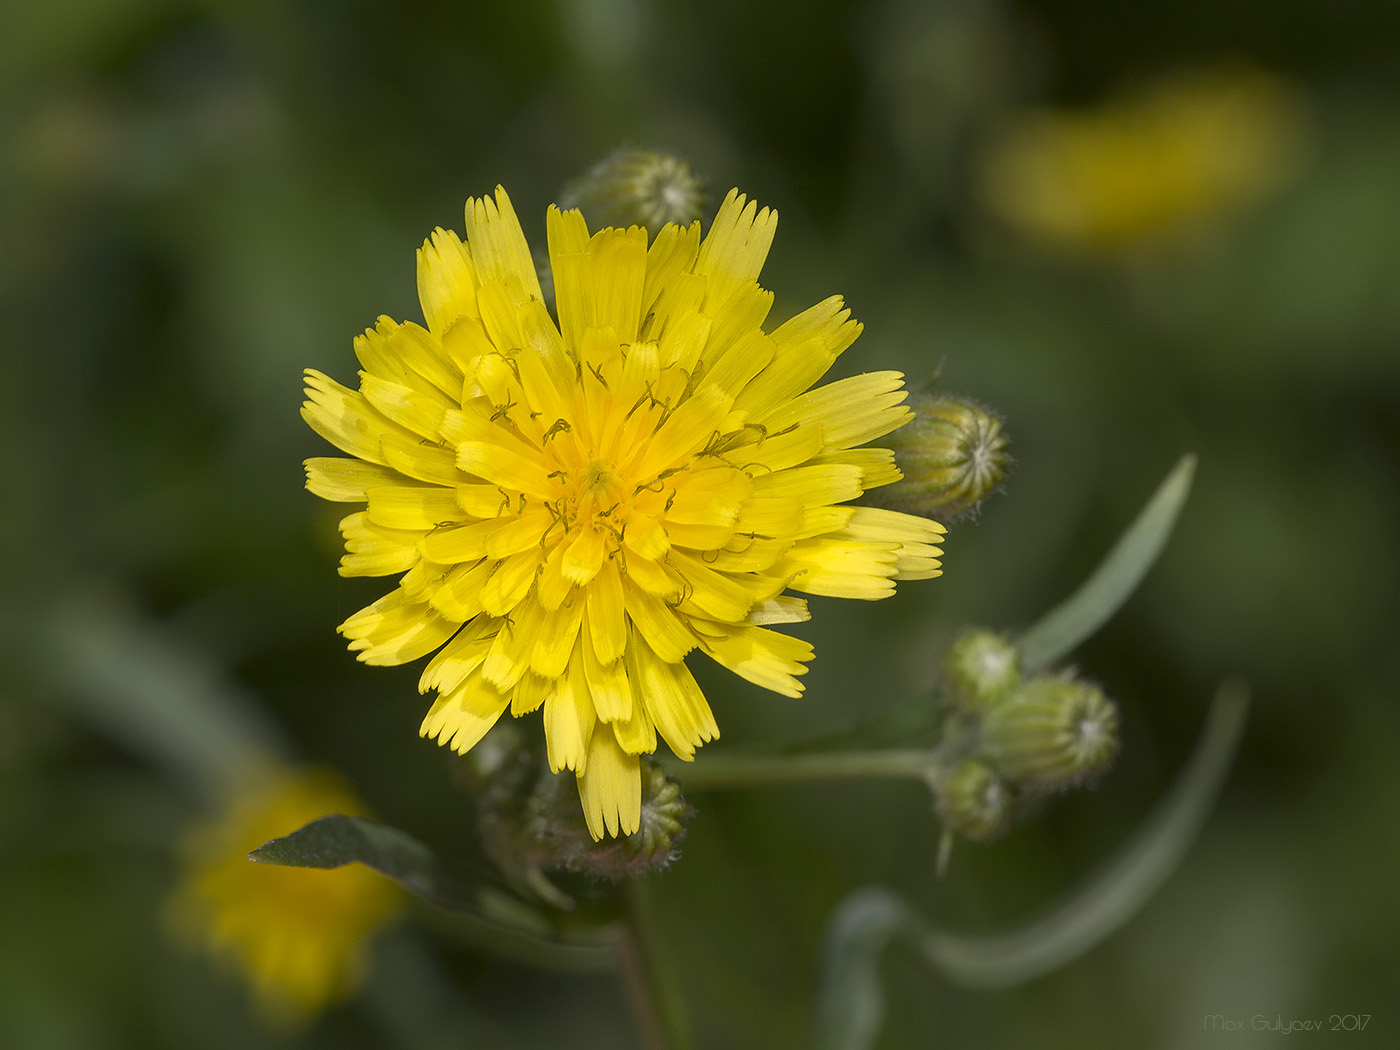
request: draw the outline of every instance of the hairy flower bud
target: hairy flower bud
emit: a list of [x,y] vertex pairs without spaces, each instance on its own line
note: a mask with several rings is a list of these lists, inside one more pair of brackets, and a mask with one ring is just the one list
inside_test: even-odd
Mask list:
[[527,885],[549,902],[566,907],[570,898],[544,877],[546,872],[561,871],[578,872],[610,880],[665,867],[676,858],[691,809],[682,796],[678,785],[652,763],[643,763],[639,830],[632,834],[595,842],[579,809],[577,791],[570,779],[550,772],[542,752],[525,746],[516,725],[500,722],[463,761],[466,784],[478,796],[480,832],[485,850],[502,870]]
[[1106,770],[1117,751],[1118,710],[1096,686],[1064,676],[1042,676],[1027,682],[985,712],[982,725],[982,753],[1005,777],[1022,787],[1041,794],[1080,785]]
[[654,235],[666,223],[687,225],[701,218],[705,202],[701,182],[686,162],[672,155],[647,150],[623,149],[611,154],[566,188],[559,203],[562,209],[579,208],[592,228],[642,226]]
[[943,679],[949,704],[968,711],[993,703],[1019,683],[1019,657],[1016,648],[1002,636],[981,628],[973,628],[960,635],[950,647],[944,659]]
[[946,518],[972,511],[1001,481],[1009,463],[1008,440],[999,417],[969,400],[928,392],[913,394],[909,401],[915,418],[884,440],[893,448],[903,481],[872,491],[871,501],[888,508],[936,518]]
[[947,827],[973,840],[984,841],[998,836],[1011,826],[1014,807],[1014,790],[996,771],[984,762],[969,757],[959,762],[934,780],[933,785],[939,815]]

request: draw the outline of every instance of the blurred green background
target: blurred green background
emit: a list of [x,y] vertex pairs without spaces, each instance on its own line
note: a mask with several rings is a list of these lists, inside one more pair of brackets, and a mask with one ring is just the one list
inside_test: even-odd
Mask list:
[[[526,0],[512,5],[229,0],[19,0],[0,12],[0,298],[5,325],[0,427],[7,463],[0,542],[0,1046],[20,1050],[194,1047],[624,1047],[636,1044],[610,972],[550,972],[493,951],[421,908],[377,943],[365,993],[299,1035],[265,1029],[236,980],[170,942],[161,925],[183,829],[208,810],[200,779],[231,727],[345,772],[375,814],[445,848],[472,838],[470,806],[452,787],[449,754],[419,738],[418,668],[364,669],[333,629],[384,585],[336,577],[338,511],[303,492],[300,460],[327,450],[298,417],[303,366],[354,382],[350,340],[379,314],[417,318],[412,250],[435,225],[460,228],[462,200],[506,184],[534,244],[561,185],[623,142],[675,149],[708,179],[712,205],[734,184],[783,215],[762,283],[777,293],[775,320],[840,291],[867,330],[837,369],[903,368],[1004,412],[1017,462],[1003,494],[949,533],[945,576],[874,607],[819,599],[803,632],[818,648],[805,699],[791,702],[719,674],[703,674],[725,741],[750,748],[829,733],[907,704],[926,690],[938,649],[962,623],[1023,627],[1079,582],[1184,450],[1200,454],[1197,487],[1173,542],[1137,596],[1076,658],[1123,708],[1123,757],[1097,791],[1060,799],[999,843],[958,847],[944,880],[932,874],[939,828],[919,787],[868,783],[699,794],[682,861],[655,881],[661,930],[704,1048],[809,1046],[822,930],[844,895],[868,883],[895,887],[946,929],[993,932],[1034,916],[1109,858],[1172,782],[1222,677],[1243,674],[1256,698],[1240,760],[1203,838],[1171,882],[1130,925],[1064,971],[1003,993],[953,990],[900,948],[883,963],[889,1010],[880,1048],[1273,1046],[1278,1033],[1203,1034],[1204,1016],[1373,1014],[1367,1032],[1294,1035],[1310,1044],[1394,1045],[1400,987],[1400,710],[1400,558],[1400,9],[1391,0],[1149,3],[1067,0],[688,5],[660,0]],[[1031,238],[980,203],[978,166],[1014,115],[1032,106],[1092,106],[1133,84],[1221,62],[1251,62],[1292,86],[1301,148],[1274,188],[1182,235],[1110,253]]]

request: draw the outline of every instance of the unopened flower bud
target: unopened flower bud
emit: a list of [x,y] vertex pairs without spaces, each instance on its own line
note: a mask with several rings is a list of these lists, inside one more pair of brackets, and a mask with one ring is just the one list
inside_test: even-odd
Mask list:
[[1014,793],[1012,788],[993,768],[979,760],[968,758],[959,762],[944,774],[937,777],[933,784],[939,815],[947,827],[974,840],[983,841],[996,837],[1008,829],[1013,819]]
[[576,872],[610,880],[665,867],[678,856],[678,847],[685,834],[684,824],[691,812],[678,787],[655,765],[643,760],[640,826],[634,834],[594,842],[579,806],[573,777],[551,773],[543,754],[520,744],[514,724],[500,722],[463,760],[465,784],[478,796],[478,825],[484,847],[500,869],[553,905],[569,907],[571,898],[545,875],[550,872]]
[[644,226],[653,236],[667,223],[687,225],[701,218],[705,202],[701,182],[686,162],[672,155],[646,150],[624,149],[613,153],[567,187],[561,197],[560,208],[580,208],[590,228]]
[[979,708],[998,699],[1019,683],[1019,656],[1015,647],[1003,637],[985,629],[975,628],[965,632],[956,639],[945,656],[943,676],[947,699],[950,705],[967,710]]
[[693,811],[683,797],[678,783],[668,778],[658,766],[647,764],[643,770],[644,774],[640,822],[638,831],[628,838],[635,849],[635,856],[650,868],[664,866],[676,857],[676,847],[685,835],[684,823]]
[[1027,682],[985,712],[982,727],[983,754],[1008,780],[1039,794],[1076,786],[1105,771],[1117,751],[1118,710],[1096,686],[1064,676],[1043,676]]
[[936,518],[946,518],[972,511],[1001,481],[1009,463],[1008,440],[999,417],[967,399],[925,392],[912,395],[908,402],[914,413],[913,420],[883,440],[895,451],[896,464],[905,477],[899,482],[871,491],[870,500],[880,506]]

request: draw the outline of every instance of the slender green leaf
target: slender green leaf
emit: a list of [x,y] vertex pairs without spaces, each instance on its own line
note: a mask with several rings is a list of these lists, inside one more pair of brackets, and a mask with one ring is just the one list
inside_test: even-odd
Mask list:
[[1196,464],[1194,455],[1183,455],[1140,514],[1092,574],[1068,599],[1050,610],[1017,640],[1023,670],[1028,674],[1035,674],[1061,659],[1100,628],[1132,594],[1162,551],[1189,493]]
[[1227,683],[1218,691],[1194,754],[1170,792],[1115,860],[1043,918],[1006,935],[979,937],[956,936],[933,928],[898,895],[876,887],[852,894],[837,911],[829,928],[825,979],[818,1007],[817,1046],[823,1050],[862,1050],[872,1045],[884,1014],[877,964],[885,946],[894,936],[904,936],[943,977],[964,987],[991,988],[1018,984],[1063,966],[1107,937],[1132,917],[1178,867],[1205,821],[1222,787],[1242,733],[1249,699],[1241,683]]
[[448,871],[426,845],[401,830],[360,818],[332,814],[316,820],[286,836],[271,840],[251,852],[248,859],[261,863],[313,868],[336,868],[356,861],[378,871],[399,883],[412,893],[446,910],[459,911],[478,911],[478,887],[468,880]]
[[216,800],[252,766],[291,750],[281,730],[267,717],[258,698],[239,686],[219,663],[196,650],[168,628],[140,612],[128,595],[95,587],[69,592],[44,609],[33,626],[37,634],[29,650],[37,668],[71,712],[137,752],[184,778],[194,789]]

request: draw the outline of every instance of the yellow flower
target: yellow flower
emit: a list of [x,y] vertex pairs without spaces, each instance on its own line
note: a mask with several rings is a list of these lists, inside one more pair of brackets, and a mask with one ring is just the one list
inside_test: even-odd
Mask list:
[[1273,191],[1292,172],[1303,134],[1302,103],[1285,83],[1258,71],[1227,68],[1175,76],[1139,93],[1121,96],[1092,111],[1043,111],[1027,114],[1011,126],[987,154],[981,173],[982,194],[995,214],[1032,237],[1064,246],[1112,251],[1223,216]]
[[338,776],[329,770],[267,768],[255,773],[218,820],[192,829],[183,846],[183,879],[170,902],[169,917],[177,935],[240,972],[251,985],[259,1011],[272,1025],[291,1028],[307,1023],[328,1006],[349,997],[362,981],[368,938],[392,917],[401,901],[399,891],[385,877],[359,865],[323,870],[253,864],[246,858],[250,850],[328,814],[358,815],[360,804]]
[[861,331],[837,295],[764,333],[772,296],[755,282],[775,233],[776,214],[730,192],[702,243],[699,224],[664,226],[651,243],[642,227],[589,232],[579,212],[549,209],[547,228],[559,323],[546,310],[524,235],[505,191],[467,202],[465,241],[439,228],[418,254],[418,289],[428,327],[384,319],[355,342],[363,368],[359,392],[310,369],[303,417],[328,441],[356,457],[307,460],[308,489],[325,499],[368,504],[344,520],[343,575],[404,574],[395,590],[340,625],[362,661],[396,665],[439,649],[419,685],[438,694],[420,732],[465,753],[509,708],[516,717],[541,708],[551,769],[575,771],[584,812],[593,837],[635,833],[640,815],[639,755],[655,750],[658,734],[682,760],[719,733],[709,705],[683,660],[694,648],[761,687],[797,697],[811,645],[767,627],[809,619],[806,602],[785,590],[874,600],[892,594],[895,580],[938,576],[940,525],[908,514],[838,505],[899,478],[891,451],[857,447],[909,421],[899,372],[867,373],[807,391]]

